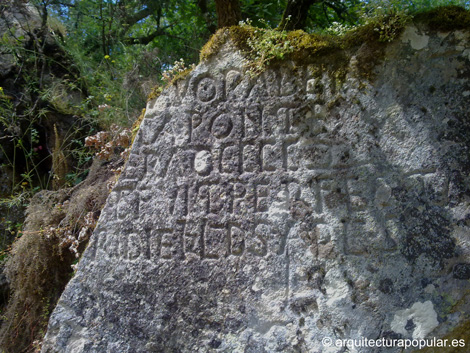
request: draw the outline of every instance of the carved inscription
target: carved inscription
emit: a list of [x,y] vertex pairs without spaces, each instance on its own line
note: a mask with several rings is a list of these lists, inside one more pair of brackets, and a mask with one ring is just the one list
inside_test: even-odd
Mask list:
[[[140,147],[130,158],[126,170],[112,194],[115,205],[115,215],[121,226],[110,234],[102,233],[98,249],[108,256],[132,260],[143,258],[152,261],[195,259],[217,260],[229,257],[281,255],[285,253],[289,230],[297,222],[308,225],[298,234],[317,259],[339,253],[355,255],[366,253],[371,243],[389,251],[394,249],[393,232],[388,229],[393,220],[391,209],[391,190],[386,181],[367,161],[355,161],[347,143],[329,137],[327,124],[320,119],[317,107],[300,106],[289,96],[296,93],[295,84],[282,75],[286,85],[282,90],[275,78],[267,92],[278,91],[279,99],[267,99],[264,104],[239,97],[250,97],[250,92],[270,82],[273,77],[265,76],[262,82],[249,86],[238,71],[231,70],[223,77],[203,76],[192,78],[181,105],[150,116],[145,122],[146,129],[138,139]],[[304,82],[306,95],[321,94],[320,83],[312,79]],[[429,176],[412,180],[428,180]],[[123,238],[118,234],[131,234]]]

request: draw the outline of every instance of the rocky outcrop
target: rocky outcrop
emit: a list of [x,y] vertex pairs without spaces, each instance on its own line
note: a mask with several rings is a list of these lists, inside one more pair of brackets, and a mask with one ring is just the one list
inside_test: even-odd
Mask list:
[[31,4],[19,1],[17,2],[7,0],[0,5],[0,12],[1,16],[0,25],[0,32],[6,41],[0,50],[0,76],[3,78],[9,75],[15,69],[16,65],[15,55],[10,49],[8,45],[13,43],[12,38],[20,42],[24,40],[34,40],[32,33],[41,28],[42,22],[40,14],[36,8]]
[[[287,61],[254,79],[243,75],[244,58],[228,39],[217,55],[199,65],[186,79],[176,83],[150,104],[121,178],[110,195],[89,246],[51,317],[42,352],[340,352],[347,339],[418,339],[444,337],[468,340],[461,328],[468,326],[470,278],[469,146],[470,46],[469,31],[435,32],[419,25],[408,27],[400,38],[386,47],[383,60],[371,69],[372,81],[359,74],[364,46],[352,55],[340,74],[330,69],[335,56],[313,58],[310,64],[300,65]],[[397,340],[392,348],[358,347],[359,352],[402,352]]]
[[[25,191],[31,191],[38,187],[45,190],[52,185],[63,186],[65,173],[58,172],[65,169],[70,173],[72,169],[66,167],[74,160],[67,149],[76,147],[71,140],[77,139],[83,135],[83,120],[75,114],[81,114],[78,109],[85,90],[80,87],[78,69],[72,63],[70,57],[58,43],[59,32],[50,27],[46,21],[47,15],[28,2],[5,0],[0,5],[0,36],[2,41],[0,51],[0,198],[8,198],[14,195],[18,197],[7,204],[3,201],[0,205],[0,232],[2,239],[0,250],[7,248],[15,237],[17,228],[24,220],[24,205]],[[53,153],[65,155],[61,163],[54,163]]]

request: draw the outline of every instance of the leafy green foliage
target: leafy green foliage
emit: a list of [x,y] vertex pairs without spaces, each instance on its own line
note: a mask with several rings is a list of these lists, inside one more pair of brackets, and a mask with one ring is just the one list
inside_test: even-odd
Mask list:
[[246,0],[242,2],[242,16],[245,20],[249,19],[251,21],[251,25],[256,27],[263,28],[274,28],[278,25],[281,20],[282,14],[287,1],[283,0],[276,2],[272,2],[252,0]]
[[139,1],[135,0],[121,1],[93,1],[89,0],[75,1],[69,0],[56,5],[50,4],[55,16],[65,24],[66,35],[62,37],[62,44],[65,49],[72,53],[75,63],[79,66],[83,80],[86,84],[89,105],[85,107],[85,113],[98,121],[102,128],[108,128],[114,123],[126,126],[130,126],[146,103],[146,99],[152,88],[161,81],[162,73],[170,68],[176,60],[183,59],[190,64],[197,61],[200,48],[210,35],[203,17],[198,14],[198,9],[195,3],[182,1]]
[[[102,128],[107,129],[114,123],[129,127],[138,115],[153,87],[162,83],[162,76],[165,71],[172,69],[174,62],[182,59],[189,64],[197,63],[199,50],[208,39],[216,21],[214,3],[210,1],[191,2],[180,0],[162,0],[158,1],[142,0],[47,0],[46,3],[57,27],[63,47],[73,55],[74,61],[80,70],[87,95],[86,104],[82,111],[83,115],[96,120]],[[377,1],[346,0],[342,1],[321,1],[312,5],[309,10],[306,32],[325,32],[335,35],[341,35],[357,25],[376,21],[381,40],[390,41],[398,34],[398,30],[408,18],[407,15],[443,3],[455,3],[468,6],[468,1],[460,0],[417,0],[383,0]],[[243,17],[248,18],[252,26],[269,30],[279,23],[287,0],[281,0],[276,3],[266,1],[242,0],[241,4]],[[268,37],[257,35],[250,46],[260,52],[259,62],[282,56],[290,46],[281,48],[275,32],[270,31]]]
[[409,15],[414,15],[421,12],[428,11],[435,8],[454,5],[464,8],[469,9],[470,3],[468,0],[380,0],[376,1],[364,1],[362,12],[369,16],[374,16],[375,12],[383,13],[403,12]]

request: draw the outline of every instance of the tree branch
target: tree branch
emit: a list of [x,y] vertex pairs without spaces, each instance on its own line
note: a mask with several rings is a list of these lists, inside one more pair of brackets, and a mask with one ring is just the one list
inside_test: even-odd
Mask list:
[[125,44],[131,44],[129,45],[140,44],[144,44],[144,45],[149,43],[154,39],[159,36],[167,35],[167,32],[164,30],[168,27],[166,27],[162,29],[157,29],[157,30],[145,36],[141,37],[127,37],[124,41]]
[[291,30],[304,29],[308,15],[308,11],[310,6],[321,1],[322,0],[288,0],[281,22],[278,27],[279,29],[284,30]]
[[155,8],[147,7],[138,12],[131,16],[126,16],[125,21],[126,24],[130,27],[143,19],[150,16],[156,12],[157,8]]

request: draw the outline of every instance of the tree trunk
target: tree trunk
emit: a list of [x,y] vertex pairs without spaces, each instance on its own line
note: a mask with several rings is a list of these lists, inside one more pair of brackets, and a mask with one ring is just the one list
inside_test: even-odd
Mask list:
[[308,10],[312,4],[320,2],[322,0],[288,0],[281,22],[278,28],[282,30],[292,30],[303,29],[305,26],[308,14]]
[[242,20],[241,14],[241,9],[239,0],[215,0],[217,17],[218,17],[218,28],[236,25]]
[[206,23],[207,28],[211,34],[215,33],[217,29],[216,25],[215,24],[211,19],[210,13],[208,8],[207,5],[207,0],[197,0],[196,2]]

